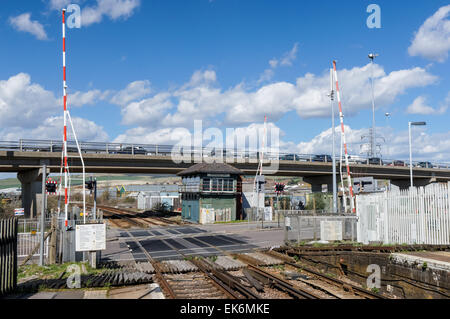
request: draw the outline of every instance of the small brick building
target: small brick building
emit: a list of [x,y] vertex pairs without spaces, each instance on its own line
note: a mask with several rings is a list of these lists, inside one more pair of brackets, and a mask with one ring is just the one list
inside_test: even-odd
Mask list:
[[182,204],[182,218],[185,220],[204,224],[219,221],[231,221],[242,218],[242,176],[244,173],[230,165],[223,163],[198,163],[177,174],[182,177],[182,185],[180,189]]

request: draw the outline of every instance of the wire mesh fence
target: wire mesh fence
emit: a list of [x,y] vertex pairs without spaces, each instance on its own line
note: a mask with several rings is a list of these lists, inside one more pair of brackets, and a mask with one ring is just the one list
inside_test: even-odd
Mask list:
[[306,241],[352,241],[356,240],[357,218],[354,214],[338,214],[325,211],[312,211],[292,210],[290,211],[279,211],[283,215],[284,223],[284,238],[286,243],[298,243]]

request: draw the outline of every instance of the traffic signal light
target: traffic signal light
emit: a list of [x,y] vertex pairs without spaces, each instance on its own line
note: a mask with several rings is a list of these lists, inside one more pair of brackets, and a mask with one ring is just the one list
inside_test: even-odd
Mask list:
[[86,186],[87,189],[91,190],[95,187],[94,186],[92,179],[91,181],[87,181],[85,182]]
[[86,186],[87,189],[91,191],[92,194],[92,189],[93,191],[96,187],[96,180],[90,180],[85,182]]
[[57,182],[50,179],[46,181],[46,185],[45,186],[47,195],[48,194],[56,194],[57,190]]
[[276,183],[275,186],[275,192],[278,193],[282,193],[284,190],[285,184],[280,183]]

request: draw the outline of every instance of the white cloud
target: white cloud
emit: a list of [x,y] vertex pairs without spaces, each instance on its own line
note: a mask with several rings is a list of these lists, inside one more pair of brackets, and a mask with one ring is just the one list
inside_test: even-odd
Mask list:
[[173,145],[177,143],[188,135],[189,131],[185,128],[166,128],[153,131],[147,128],[142,127],[138,127],[126,131],[124,134],[121,134],[115,138],[113,142],[118,143],[129,143],[152,144],[160,144]]
[[[332,150],[332,127],[319,134],[309,141],[305,142],[300,142],[297,146],[297,151],[303,154],[331,154]],[[353,129],[347,125],[344,125],[345,132],[348,150],[349,154],[360,154],[361,136],[363,135],[368,131],[364,129],[358,130]],[[335,126],[335,151],[338,156],[340,151],[339,149],[340,145],[341,130],[340,126]]]
[[421,56],[434,61],[443,62],[448,58],[448,53],[450,49],[450,19],[448,19],[450,12],[450,5],[447,5],[440,8],[430,17],[423,24],[416,33],[411,45],[408,49],[409,54],[412,56]]
[[[445,163],[449,161],[450,155],[450,131],[442,133],[438,133],[430,134],[426,133],[426,128],[417,128],[412,131],[412,144],[413,160],[427,160]],[[409,159],[409,143],[408,130],[397,132],[390,128],[384,127],[378,127],[376,132],[381,132],[386,141],[381,144],[381,154],[384,159],[399,159],[405,161]],[[297,145],[297,151],[302,154],[331,154],[332,150],[332,129],[329,128],[316,136],[309,141],[302,142]],[[362,129],[353,129],[345,124],[345,131],[349,154],[363,156],[367,153],[361,151],[361,136],[366,134],[368,130]],[[336,126],[336,154],[339,155],[340,151],[340,128]]]
[[[376,107],[380,107],[393,103],[398,96],[405,93],[406,89],[426,86],[435,82],[438,78],[429,73],[424,69],[418,67],[396,71],[386,74],[384,70],[381,66],[374,64],[374,92]],[[329,101],[327,94],[329,90],[329,70],[319,77],[309,73],[303,77],[297,79],[297,85],[298,95],[293,103],[296,110],[299,116],[305,118],[327,116],[330,114]],[[370,63],[362,67],[355,67],[351,69],[346,69],[338,70],[338,76],[341,92],[343,112],[347,116],[355,114],[359,111],[370,107],[371,103],[370,84]]]
[[56,10],[61,10],[62,8],[66,8],[69,4],[73,3],[77,3],[80,1],[78,0],[50,0],[49,5],[51,9]]
[[285,66],[292,66],[293,61],[296,59],[298,51],[298,43],[295,43],[293,47],[289,52],[285,53],[283,57],[279,60],[280,65]]
[[426,98],[423,96],[418,96],[413,102],[411,105],[409,105],[406,111],[409,114],[420,114],[425,115],[442,114],[446,112],[447,106],[443,105],[438,109],[436,109],[426,104]]
[[81,22],[82,26],[88,26],[95,23],[100,23],[104,16],[108,16],[112,20],[123,19],[127,19],[132,16],[136,8],[140,7],[140,0],[97,0],[97,4],[95,6],[82,8],[81,17]]
[[98,102],[99,101],[107,99],[110,95],[112,91],[105,91],[103,92],[97,89],[93,89],[95,90],[90,90],[86,92],[77,91],[71,94],[69,92],[68,96],[68,100],[67,103],[69,107],[71,106],[80,107],[86,105],[92,105]]
[[15,17],[10,17],[9,21],[12,26],[18,31],[27,32],[33,35],[40,40],[47,40],[48,38],[44,28],[42,24],[37,21],[31,21],[30,16],[31,18],[31,13],[24,13]]
[[120,91],[113,96],[110,101],[111,103],[123,106],[132,101],[142,98],[147,95],[151,92],[150,83],[147,79],[143,81],[135,81],[128,84],[126,88]]
[[[40,139],[62,139],[62,133],[63,123],[62,116],[62,98],[56,98],[52,92],[45,89],[38,84],[32,83],[29,75],[25,73],[20,73],[0,82],[0,139],[5,140],[16,140],[21,138]],[[103,141],[107,140],[108,136],[102,128],[93,122],[82,118],[74,117],[73,119],[77,134],[79,139]],[[84,93],[78,92],[69,97],[69,104],[71,96],[74,100],[74,104],[92,103],[100,96],[105,93],[95,90]]]
[[278,58],[274,58],[269,61],[270,68],[266,69],[260,76],[260,77],[257,82],[259,84],[271,80],[275,72],[275,69],[280,66],[292,66],[294,60],[296,59],[298,51],[298,43],[295,43],[292,49],[284,54],[281,58],[277,59]]
[[59,107],[59,101],[52,92],[46,90],[38,84],[32,83],[29,75],[25,73],[21,73],[12,76],[7,80],[0,81],[0,127],[21,126],[26,127],[30,126],[33,127],[55,112]]
[[[123,122],[130,125],[166,127],[193,126],[193,120],[216,121],[213,125],[239,125],[248,123],[261,122],[266,114],[270,121],[276,121],[289,111],[295,110],[301,118],[326,117],[330,115],[329,99],[327,95],[329,88],[329,72],[324,72],[319,76],[309,73],[297,79],[296,83],[282,82],[277,82],[265,85],[255,90],[248,89],[242,83],[223,91],[218,85],[216,74],[212,69],[205,71],[196,71],[188,82],[179,88],[170,91],[157,93],[154,97],[129,104],[123,110]],[[438,78],[424,69],[417,67],[409,69],[399,70],[386,74],[381,66],[374,64],[375,87],[374,92],[377,108],[393,103],[399,95],[404,94],[407,89],[426,86],[435,82]],[[343,69],[338,72],[343,103],[343,111],[346,116],[353,115],[364,109],[371,108],[370,81],[370,64],[350,69]]]
[[169,99],[170,95],[167,93],[160,93],[151,98],[145,99],[141,101],[131,103],[125,107],[122,111],[123,119],[123,123],[129,125],[129,124],[149,126],[158,125],[161,123],[159,123],[166,113],[169,108],[173,107]]
[[[21,138],[42,139],[51,139],[61,141],[63,134],[63,116],[51,116],[43,121],[43,122],[36,127],[32,128],[16,126],[9,129],[4,129],[0,130],[0,139],[10,141],[16,141]],[[89,120],[77,117],[73,117],[72,119],[76,134],[79,141],[108,141],[109,137],[102,127]],[[74,140],[71,128],[68,126],[68,140]]]

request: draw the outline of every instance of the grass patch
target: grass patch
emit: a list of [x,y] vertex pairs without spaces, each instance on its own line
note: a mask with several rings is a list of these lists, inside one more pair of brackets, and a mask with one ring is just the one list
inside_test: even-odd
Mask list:
[[78,263],[68,262],[69,263],[40,266],[36,264],[25,265],[18,268],[18,279],[24,279],[30,277],[36,277],[40,279],[57,279],[64,272],[66,272],[62,278],[67,278],[71,273],[66,270],[71,265],[78,265],[83,273],[84,268],[88,274],[97,274],[101,273],[106,270],[101,268],[95,269],[90,267],[88,263],[76,262]]
[[277,270],[283,271],[285,270],[285,266],[283,265],[274,265],[270,267]]
[[213,262],[215,262],[216,261],[218,257],[216,256],[210,256],[207,258]]

